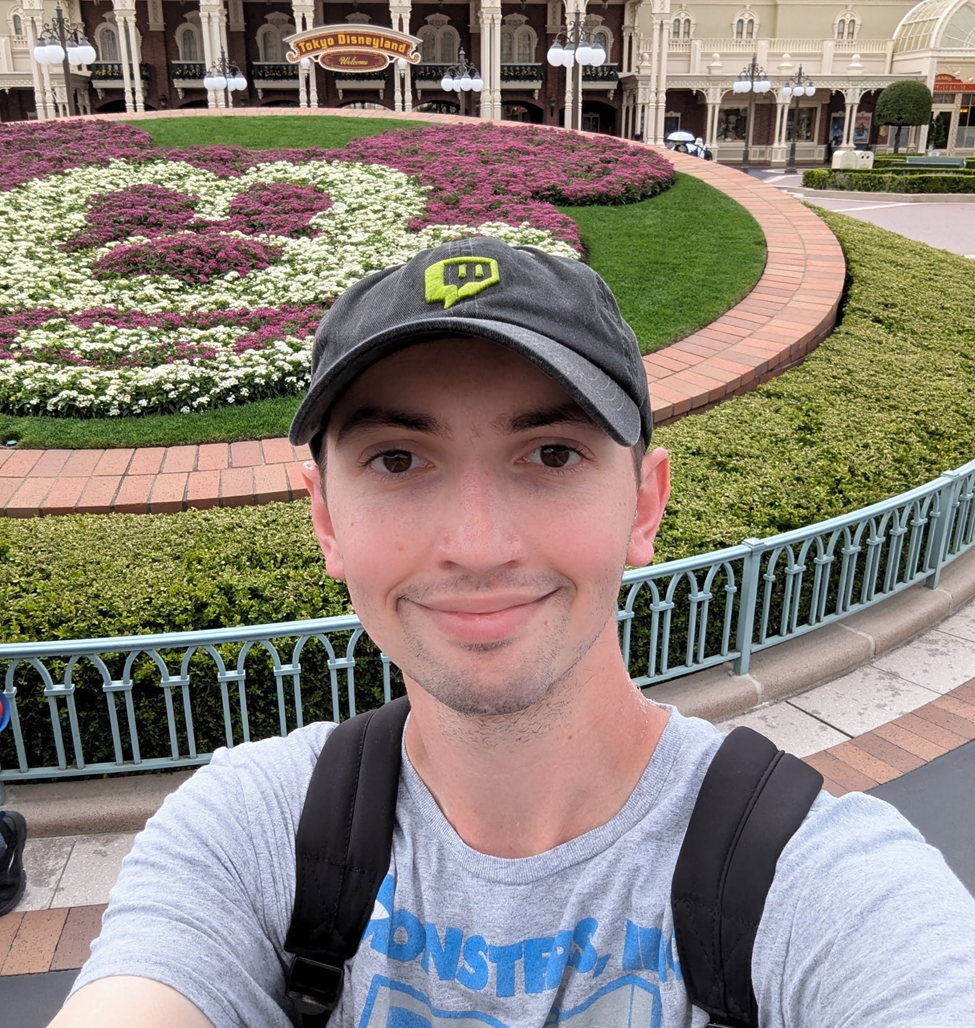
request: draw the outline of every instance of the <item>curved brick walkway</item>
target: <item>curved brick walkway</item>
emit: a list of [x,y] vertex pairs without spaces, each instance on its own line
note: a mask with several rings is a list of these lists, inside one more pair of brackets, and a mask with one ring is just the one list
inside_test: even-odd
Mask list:
[[[765,232],[769,259],[758,283],[747,297],[707,327],[645,358],[656,424],[664,424],[750,390],[799,361],[832,331],[845,282],[845,263],[840,245],[824,223],[795,199],[732,168],[667,151],[677,168],[724,192],[750,211]],[[285,438],[254,442],[108,450],[0,450],[0,513],[13,517],[77,513],[167,513],[193,508],[232,506],[291,500],[307,495],[296,464],[309,456],[305,448],[294,449]],[[255,110],[156,112],[143,117],[254,115]],[[341,111],[262,108],[259,114],[342,116]],[[410,120],[443,121],[443,116],[410,114]],[[131,121],[132,115],[109,117]]]

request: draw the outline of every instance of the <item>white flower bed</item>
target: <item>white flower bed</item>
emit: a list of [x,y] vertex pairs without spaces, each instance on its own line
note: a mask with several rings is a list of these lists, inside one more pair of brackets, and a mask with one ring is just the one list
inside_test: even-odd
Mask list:
[[[415,233],[406,226],[424,213],[426,191],[403,174],[383,166],[320,162],[264,164],[231,179],[180,162],[135,164],[116,159],[106,167],[86,167],[32,181],[0,195],[0,308],[11,312],[40,307],[70,314],[100,308],[142,313],[215,311],[324,304],[367,273],[409,260],[419,250],[458,236],[485,234],[576,258],[576,251],[547,232],[526,225],[431,226]],[[286,336],[260,349],[234,350],[245,327],[131,329],[102,323],[82,330],[60,316],[36,327],[22,329],[5,348],[13,359],[0,359],[0,408],[8,411],[106,416],[203,409],[266,395],[297,391],[307,382],[312,337]],[[235,271],[201,285],[162,275],[99,280],[91,272],[91,263],[118,243],[97,249],[66,252],[62,244],[85,230],[88,202],[96,194],[148,183],[199,196],[197,215],[217,221],[228,217],[231,198],[251,185],[268,182],[312,185],[327,193],[333,204],[310,222],[319,233],[311,239],[263,235],[252,237],[282,250],[279,261],[241,277]],[[70,355],[111,365],[113,355],[141,360],[176,341],[214,351],[212,356],[182,359],[147,367],[78,366],[70,363]],[[67,362],[51,363],[58,348],[68,354]]]

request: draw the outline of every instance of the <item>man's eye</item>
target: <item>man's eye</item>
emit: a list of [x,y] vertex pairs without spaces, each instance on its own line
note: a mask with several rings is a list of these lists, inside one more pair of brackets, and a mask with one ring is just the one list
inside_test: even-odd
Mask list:
[[554,444],[542,446],[533,451],[529,457],[530,461],[541,464],[549,468],[560,469],[572,466],[578,463],[582,458],[579,452],[571,447]]
[[378,454],[369,461],[369,466],[374,470],[380,473],[400,474],[412,470],[421,465],[420,460],[413,454],[408,451],[392,450]]

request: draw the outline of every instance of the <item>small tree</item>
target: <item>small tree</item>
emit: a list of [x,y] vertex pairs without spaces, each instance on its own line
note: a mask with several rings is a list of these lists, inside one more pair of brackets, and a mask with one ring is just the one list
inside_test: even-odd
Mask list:
[[931,118],[932,104],[932,93],[922,81],[903,80],[892,83],[883,89],[877,102],[875,114],[878,124],[896,126],[894,153],[898,152],[902,127],[927,124]]

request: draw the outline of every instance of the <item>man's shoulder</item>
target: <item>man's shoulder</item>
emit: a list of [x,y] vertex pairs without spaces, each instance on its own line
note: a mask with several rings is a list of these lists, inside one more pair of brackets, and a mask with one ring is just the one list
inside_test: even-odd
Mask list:
[[331,722],[315,722],[291,732],[287,735],[240,743],[231,748],[221,747],[215,750],[209,763],[201,768],[169,798],[173,805],[179,807],[196,802],[212,809],[226,803],[241,804],[258,815],[260,807],[289,808],[300,812],[312,773],[325,742],[335,725]]

